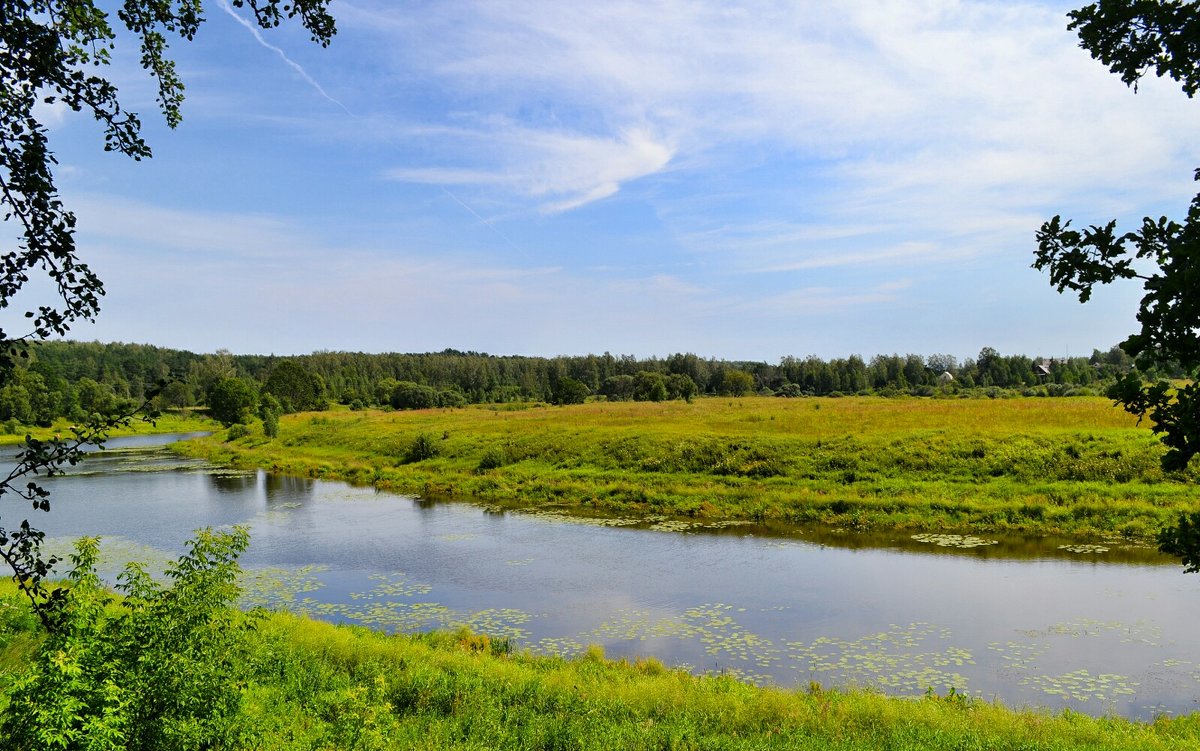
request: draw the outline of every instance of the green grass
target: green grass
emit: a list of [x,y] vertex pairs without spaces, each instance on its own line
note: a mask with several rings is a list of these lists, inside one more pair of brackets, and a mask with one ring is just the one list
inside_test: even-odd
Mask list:
[[[110,431],[110,437],[133,435],[177,433],[219,430],[221,426],[215,421],[194,412],[178,413],[163,413],[152,423],[135,420],[128,426]],[[27,433],[42,440],[58,436],[67,438],[71,436],[70,428],[74,423],[66,418],[59,418],[48,428],[33,426],[20,426],[17,432],[12,434],[0,433],[0,445],[14,445],[23,442]]]
[[753,397],[664,403],[595,403],[566,407],[530,405],[402,412],[335,412],[286,416],[275,439],[265,439],[260,430],[230,443],[223,434],[181,445],[181,452],[227,464],[262,467],[289,474],[342,480],[431,497],[465,498],[513,507],[542,507],[579,513],[821,523],[845,528],[1001,532],[1145,538],[1195,503],[1196,470],[1168,476],[1158,464],[1163,449],[1150,430],[1102,398],[975,400],[945,400],[865,398],[779,399]]

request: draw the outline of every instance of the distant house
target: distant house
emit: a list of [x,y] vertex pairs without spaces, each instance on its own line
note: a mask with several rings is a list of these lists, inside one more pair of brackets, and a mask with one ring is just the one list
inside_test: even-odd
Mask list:
[[941,385],[945,385],[950,383],[955,380],[953,375],[947,371],[943,371],[937,378],[938,383]]
[[1033,366],[1033,371],[1039,380],[1051,378],[1052,373],[1049,363],[1045,361],[1041,361]]

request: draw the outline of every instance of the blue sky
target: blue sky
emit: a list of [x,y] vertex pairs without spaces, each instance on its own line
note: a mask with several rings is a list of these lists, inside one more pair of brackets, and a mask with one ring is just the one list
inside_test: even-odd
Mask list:
[[75,338],[141,342],[206,351],[290,354],[317,350],[432,351],[445,348],[536,355],[602,352],[660,355],[681,351],[734,359],[946,352],[963,358],[991,345],[1004,353],[1075,355],[1112,345],[1134,330],[1137,286],[1103,290],[1086,307],[1057,294],[1031,265],[1036,227],[1056,212],[1082,223],[1182,213],[1194,193],[1199,107],[1169,82],[1146,80],[1136,95],[1083,51],[1065,28],[1070,3],[968,2],[561,2],[333,0],[340,33],[325,50],[296,28],[253,34],[216,0],[196,41],[173,46],[188,91],[182,127],[169,132],[154,111],[153,90],[128,43],[110,71],[129,109],[140,112],[156,157],[138,164],[102,151],[99,127],[83,116],[47,110],[61,191],[79,218],[80,252],[103,277],[109,290],[96,324],[76,327]]

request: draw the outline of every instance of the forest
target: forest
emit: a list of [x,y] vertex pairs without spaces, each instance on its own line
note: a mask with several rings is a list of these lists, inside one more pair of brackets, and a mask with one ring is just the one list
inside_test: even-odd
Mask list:
[[218,406],[227,423],[235,423],[259,406],[259,395],[271,394],[270,408],[276,412],[320,410],[335,402],[355,408],[376,407],[415,408],[523,401],[578,404],[591,397],[619,400],[658,401],[706,395],[834,396],[856,394],[934,396],[999,396],[1004,392],[1029,396],[1095,395],[1130,368],[1131,360],[1118,346],[1086,357],[1052,358],[1005,355],[985,346],[976,357],[960,361],[952,355],[879,355],[866,359],[857,355],[833,359],[784,357],[777,363],[723,360],[682,353],[646,358],[611,354],[546,357],[500,356],[448,349],[437,353],[379,354],[323,351],[301,356],[237,355],[224,351],[206,354],[141,344],[47,341],[36,345],[0,391],[0,421],[7,432],[19,432],[20,426],[45,425],[60,417],[74,419],[131,410],[149,398],[158,410]]

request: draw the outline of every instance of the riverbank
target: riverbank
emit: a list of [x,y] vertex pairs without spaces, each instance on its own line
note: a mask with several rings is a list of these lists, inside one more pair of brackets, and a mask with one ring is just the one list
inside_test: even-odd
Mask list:
[[[108,433],[110,437],[176,433],[209,432],[220,429],[221,425],[216,421],[193,412],[181,413],[163,413],[152,423],[135,419],[127,426],[114,429]],[[16,445],[23,442],[27,434],[39,439],[44,440],[57,436],[70,438],[72,421],[61,417],[50,427],[23,426],[14,434],[0,434],[0,446]]]
[[572,406],[508,405],[398,412],[340,411],[285,416],[276,439],[268,439],[257,426],[249,435],[230,442],[224,432],[178,445],[179,452],[227,465],[345,481],[434,498],[464,498],[512,508],[534,507],[578,514],[817,523],[846,529],[1053,534],[1077,537],[1147,539],[1182,510],[1195,508],[1197,471],[1168,476],[1158,464],[1163,449],[1150,430],[1103,398],[972,400],[889,399],[870,397],[790,399],[752,397],[663,403],[593,403]]
[[[883,749],[1082,749],[1191,749],[1200,743],[1200,714],[1145,722],[1012,708],[955,695],[917,699],[888,698],[872,691],[760,688],[723,676],[694,676],[649,659],[632,662],[607,660],[595,646],[573,660],[512,652],[507,643],[465,631],[394,637],[359,627],[339,626],[286,614],[273,614],[243,635],[237,666],[241,697],[238,710],[215,732],[214,749],[511,749],[544,748],[597,749]],[[0,598],[0,718],[7,712],[8,693],[37,650],[37,625],[7,582]]]

